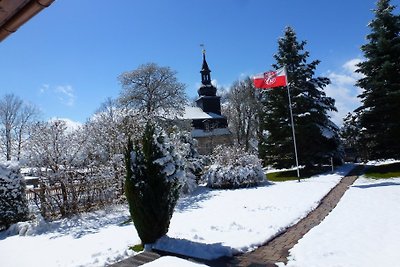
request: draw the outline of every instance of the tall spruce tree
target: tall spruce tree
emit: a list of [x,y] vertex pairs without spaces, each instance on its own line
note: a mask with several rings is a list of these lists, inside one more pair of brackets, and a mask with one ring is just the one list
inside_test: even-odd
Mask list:
[[358,64],[358,72],[366,76],[357,81],[357,85],[365,90],[360,96],[363,104],[356,110],[361,112],[360,123],[365,133],[362,137],[362,142],[367,145],[370,159],[391,158],[400,158],[400,143],[398,139],[400,135],[400,36],[400,16],[393,14],[395,7],[390,4],[390,0],[379,0],[374,11],[376,17],[368,24],[372,31],[367,36],[368,43],[362,46],[361,49],[364,53],[366,60]]
[[[339,128],[331,121],[327,111],[336,111],[333,98],[327,97],[323,91],[324,87],[331,82],[327,77],[314,77],[315,70],[320,61],[315,60],[308,64],[309,51],[303,51],[307,41],[298,42],[295,31],[290,27],[286,27],[285,36],[278,40],[278,52],[274,56],[276,63],[272,67],[276,69],[286,66],[290,90],[299,161],[300,165],[312,166],[315,164],[328,163],[331,156],[341,162],[342,154],[339,149],[340,145]],[[272,90],[265,91],[263,97],[263,111],[261,116],[260,129],[263,134],[259,149],[265,164],[277,167],[289,167],[295,165],[295,160],[287,92],[286,88],[277,88]]]

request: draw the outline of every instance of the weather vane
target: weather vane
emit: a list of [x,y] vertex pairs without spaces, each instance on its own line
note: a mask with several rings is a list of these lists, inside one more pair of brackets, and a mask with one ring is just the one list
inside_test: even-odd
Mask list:
[[205,46],[204,44],[200,44],[200,47],[202,47],[202,53],[205,54],[206,53]]

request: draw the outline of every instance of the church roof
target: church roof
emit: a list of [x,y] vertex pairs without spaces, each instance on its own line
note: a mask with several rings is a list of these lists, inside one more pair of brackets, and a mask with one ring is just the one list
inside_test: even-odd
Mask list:
[[210,73],[211,71],[208,66],[205,56],[205,51],[203,51],[203,60],[201,72],[205,72]]
[[213,113],[208,113],[204,112],[200,107],[185,106],[185,111],[182,117],[182,119],[203,119],[220,118],[224,118],[223,116]]
[[203,50],[203,59],[202,68],[200,72],[201,74],[201,84],[202,84],[198,90],[198,91],[199,96],[205,95],[206,96],[215,96],[216,94],[217,89],[211,84],[211,71],[208,66],[206,59],[205,50]]

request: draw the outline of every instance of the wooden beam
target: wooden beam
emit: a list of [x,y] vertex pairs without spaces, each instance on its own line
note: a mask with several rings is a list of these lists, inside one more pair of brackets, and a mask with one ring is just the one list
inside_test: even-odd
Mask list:
[[0,42],[7,38],[10,34],[15,32],[21,26],[41,11],[51,5],[55,0],[31,0],[25,4],[25,5],[9,18],[6,21],[0,28]]

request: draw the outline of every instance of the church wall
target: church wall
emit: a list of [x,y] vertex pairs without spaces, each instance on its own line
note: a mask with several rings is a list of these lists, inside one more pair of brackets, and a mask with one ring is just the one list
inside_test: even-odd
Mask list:
[[197,148],[199,153],[203,155],[210,155],[216,146],[221,145],[228,146],[233,144],[232,138],[231,135],[219,135],[221,136],[216,136],[198,137],[194,138],[198,141],[198,145]]

